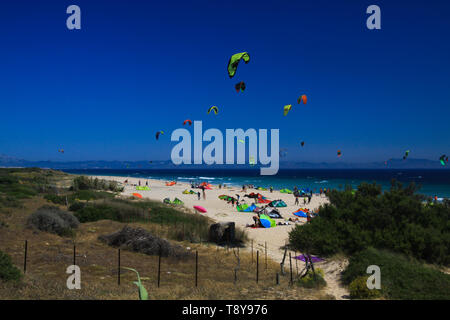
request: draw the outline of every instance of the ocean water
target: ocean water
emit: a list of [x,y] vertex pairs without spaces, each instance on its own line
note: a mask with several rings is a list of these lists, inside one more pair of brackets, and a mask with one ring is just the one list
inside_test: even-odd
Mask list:
[[73,169],[75,170],[63,170],[68,173],[91,175],[118,176],[136,177],[169,181],[175,180],[181,182],[206,181],[212,184],[226,184],[240,187],[245,184],[252,184],[256,187],[260,186],[267,188],[272,186],[276,189],[288,188],[292,190],[295,185],[300,189],[310,189],[329,188],[341,190],[348,184],[355,188],[362,182],[375,182],[381,186],[383,190],[389,190],[392,178],[406,185],[413,182],[420,186],[419,193],[435,197],[450,198],[450,170],[419,169],[369,169],[303,169],[281,170],[275,176],[261,176],[258,170],[217,170],[213,169],[195,170],[191,169],[185,170],[175,170],[153,169],[149,170],[127,169]]

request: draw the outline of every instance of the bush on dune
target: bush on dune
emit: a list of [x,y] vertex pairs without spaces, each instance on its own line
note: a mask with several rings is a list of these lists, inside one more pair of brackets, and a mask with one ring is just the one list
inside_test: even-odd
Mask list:
[[5,281],[18,281],[22,278],[22,274],[21,273],[12,263],[10,256],[5,253],[1,251],[0,252],[0,280]]
[[370,247],[383,248],[402,253],[428,262],[446,265],[450,264],[450,239],[449,235],[450,227],[450,207],[449,203],[439,204],[424,204],[422,196],[415,194],[416,188],[414,184],[404,188],[397,182],[393,181],[390,191],[382,193],[379,185],[363,183],[353,195],[350,189],[343,191],[332,190],[329,195],[330,203],[321,207],[319,216],[314,218],[310,223],[296,227],[289,235],[291,245],[296,249],[302,251],[309,250],[319,255],[328,256],[341,251],[350,255]]
[[79,224],[78,220],[75,216],[68,212],[62,210],[57,207],[49,206],[43,206],[35,212],[29,216],[27,223],[28,226],[36,228],[39,230],[43,231],[57,234],[61,236],[66,235],[70,235],[73,228],[77,228]]
[[111,181],[95,178],[91,178],[84,176],[79,176],[74,179],[72,188],[74,191],[83,190],[101,190],[108,191],[119,192],[123,191],[123,187],[121,187],[119,183],[115,181]]
[[[343,282],[350,285],[350,293],[352,298],[363,299],[369,299],[382,295],[387,298],[392,299],[450,299],[450,275],[441,272],[435,268],[424,265],[412,258],[409,258],[404,255],[383,250],[379,250],[372,248],[368,248],[350,257],[349,264],[342,277]],[[376,265],[380,267],[381,285],[381,290],[373,289],[369,290],[366,285],[366,281],[370,275],[366,273],[367,267],[371,265]]]

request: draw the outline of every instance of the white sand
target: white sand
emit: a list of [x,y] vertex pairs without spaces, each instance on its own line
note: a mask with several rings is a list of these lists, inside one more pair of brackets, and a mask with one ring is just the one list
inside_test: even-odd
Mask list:
[[[184,202],[184,206],[193,210],[194,204],[206,208],[207,213],[196,213],[207,215],[215,221],[222,222],[231,221],[235,222],[236,226],[246,230],[250,240],[245,250],[251,250],[251,239],[255,250],[260,250],[260,255],[264,255],[266,243],[268,257],[279,263],[282,259],[284,252],[281,248],[288,240],[288,233],[298,224],[306,224],[306,218],[300,218],[292,214],[300,208],[307,208],[314,211],[321,205],[329,202],[326,197],[314,194],[309,204],[303,205],[303,198],[299,198],[300,205],[294,205],[295,197],[291,194],[285,194],[275,190],[273,192],[248,189],[244,192],[238,187],[228,187],[219,189],[218,185],[213,185],[212,190],[205,190],[206,196],[204,201],[201,189],[192,189],[196,192],[200,191],[200,201],[197,194],[181,194],[185,190],[191,191],[191,184],[179,182],[172,186],[166,186],[166,181],[140,178],[109,176],[98,176],[96,178],[117,181],[123,183],[128,180],[122,195],[132,195],[132,193],[139,193],[145,198],[161,201],[165,198],[170,198],[171,202],[176,197]],[[242,197],[250,192],[259,193],[271,200],[281,199],[286,203],[287,207],[277,209],[284,219],[275,219],[276,222],[285,220],[289,218],[299,218],[299,222],[289,222],[291,225],[283,225],[272,228],[247,228],[246,224],[253,224],[253,217],[256,213],[248,212],[240,212],[225,201],[218,198],[219,195],[225,194],[236,198],[236,194],[240,194],[240,202],[244,201],[250,205],[255,200]],[[324,291],[338,299],[348,299],[348,289],[340,284],[340,275],[348,262],[346,259],[342,261],[327,261],[319,263],[319,267],[325,271],[325,279],[328,283]],[[150,190],[136,190],[139,180],[143,187],[147,181]],[[285,271],[289,271],[289,259],[288,255],[285,264]],[[257,204],[261,207],[266,204]]]
[[[192,209],[195,204],[204,207],[208,213],[201,213],[219,222],[231,221],[235,222],[236,226],[246,230],[249,238],[253,240],[254,248],[262,250],[260,254],[264,254],[264,247],[267,242],[267,255],[279,263],[281,262],[284,252],[280,249],[288,240],[288,232],[294,228],[295,224],[302,224],[306,222],[306,218],[299,218],[301,222],[289,222],[290,225],[277,226],[273,228],[249,228],[245,225],[254,223],[252,217],[256,214],[249,212],[238,212],[236,207],[217,197],[220,195],[225,194],[236,198],[236,194],[240,194],[240,203],[244,202],[250,205],[255,200],[243,197],[244,195],[252,192],[259,193],[271,200],[282,199],[287,205],[287,207],[276,209],[280,212],[284,219],[274,219],[277,223],[289,218],[298,218],[291,213],[301,208],[307,208],[311,210],[317,209],[320,205],[329,202],[325,196],[313,195],[310,204],[303,205],[303,198],[299,198],[300,205],[294,205],[295,201],[295,197],[291,194],[285,194],[275,190],[271,193],[268,191],[262,191],[254,189],[248,189],[244,193],[240,187],[228,187],[219,189],[218,185],[213,185],[212,190],[205,190],[206,198],[204,201],[201,189],[191,189],[196,192],[200,191],[201,197],[199,201],[196,194],[182,194],[183,189],[191,190],[190,184],[177,182],[175,186],[166,186],[166,181],[137,178],[110,176],[98,176],[96,178],[117,181],[123,183],[127,178],[128,181],[122,194],[127,195],[134,193],[139,193],[145,198],[161,201],[165,198],[170,198],[171,202],[176,197],[184,202],[185,207]],[[147,181],[150,190],[146,191],[142,190],[136,190],[139,180],[144,187]],[[251,250],[251,241],[247,249]],[[256,204],[262,206],[265,204]]]

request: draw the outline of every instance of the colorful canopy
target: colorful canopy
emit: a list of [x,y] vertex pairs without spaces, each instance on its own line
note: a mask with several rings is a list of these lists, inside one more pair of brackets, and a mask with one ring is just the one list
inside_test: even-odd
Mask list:
[[142,200],[142,195],[138,193],[133,193],[132,195],[138,198],[141,198]]
[[229,60],[227,69],[229,77],[232,78],[235,74],[236,73],[239,62],[242,60],[247,64],[250,60],[250,56],[249,56],[248,52],[241,52],[243,53],[239,53],[233,54]]

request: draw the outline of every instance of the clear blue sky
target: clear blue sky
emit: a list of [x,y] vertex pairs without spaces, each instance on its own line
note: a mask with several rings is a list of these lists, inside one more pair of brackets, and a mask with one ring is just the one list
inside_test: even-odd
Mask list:
[[[0,106],[1,110],[0,153],[30,160],[123,160],[168,159],[174,143],[170,143],[170,133],[181,126],[184,119],[202,120],[204,128],[280,128],[280,146],[289,150],[287,160],[336,161],[336,150],[341,149],[343,154],[339,161],[353,162],[399,158],[410,148],[412,158],[436,159],[443,153],[450,154],[450,1],[373,0],[335,1],[313,0],[241,1],[194,0],[174,1],[102,1],[96,0],[22,1],[1,1],[0,8]],[[226,70],[228,59],[233,53],[248,51],[251,57],[249,65],[241,64],[234,79],[229,79]],[[71,31],[66,28],[66,9],[71,3],[81,6],[81,30]],[[381,30],[368,30],[366,8],[373,3],[381,7]],[[242,80],[247,83],[247,91],[237,94],[233,85]],[[297,105],[296,100],[300,94],[308,94],[308,105]],[[205,113],[212,104],[220,108],[218,116]],[[287,118],[282,115],[285,104],[294,104]],[[166,133],[156,142],[154,133],[161,129]],[[57,152],[58,146],[65,149],[64,155]],[[298,145],[303,139],[306,143],[304,149]]]

